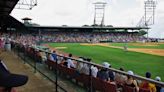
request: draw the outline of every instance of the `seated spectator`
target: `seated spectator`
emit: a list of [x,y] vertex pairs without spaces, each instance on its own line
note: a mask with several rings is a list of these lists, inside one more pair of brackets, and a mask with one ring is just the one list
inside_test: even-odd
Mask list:
[[51,53],[53,60],[54,61],[56,62],[57,60],[57,55],[55,49],[52,54]]
[[134,79],[132,79],[134,78],[129,75],[134,75],[133,71],[128,71],[129,76],[128,74],[127,79],[125,82],[125,85],[132,87],[134,87],[136,90],[136,92],[139,92],[139,88],[136,80]]
[[69,58],[68,57],[66,61],[67,63],[67,67],[70,68],[75,68],[75,65],[73,61],[71,60],[73,59],[69,59],[73,56],[71,55],[73,54],[69,54]]
[[28,77],[23,75],[14,74],[10,73],[2,61],[0,59],[0,92],[16,92],[16,88],[15,90],[14,87],[18,87],[23,85],[27,83],[28,79]]
[[[141,88],[149,89],[150,91],[151,92],[156,92],[156,88],[154,84],[150,83],[147,81],[143,81],[140,85]],[[150,72],[146,72],[145,77],[147,78],[151,78],[151,73]]]
[[[85,62],[81,70],[81,73],[88,75],[89,75],[90,71],[89,72],[90,68],[90,65],[86,63]],[[89,59],[84,59],[84,61],[91,62],[91,59],[87,58]]]
[[[157,92],[164,92],[164,88],[159,87],[161,86],[156,85],[156,88]],[[161,81],[161,79],[158,75],[155,79],[157,81]]]
[[110,81],[108,70],[107,67],[108,69],[110,64],[106,63],[101,64],[106,68],[102,68],[99,72],[98,70],[97,77],[105,81]]
[[66,56],[64,56],[63,61],[62,60],[61,65],[63,65],[67,67],[68,66],[68,62],[66,62],[67,60]]
[[[115,75],[113,71],[109,70],[108,70],[110,81],[113,82],[114,80]],[[110,63],[108,67],[111,68],[111,67]]]
[[84,60],[83,59],[82,57],[79,57],[78,61],[79,60],[78,62],[77,60],[76,69],[79,73],[80,73],[83,66],[83,62],[79,62]]
[[[114,80],[114,75],[113,71],[109,70],[108,69],[109,78],[112,83]],[[107,68],[111,68],[111,64],[107,63],[109,62],[104,62],[103,65],[104,66]]]
[[97,77],[98,68],[95,66],[91,66],[91,74],[93,77]]
[[71,77],[74,78],[80,76],[83,65],[83,62],[79,62],[84,60],[82,59],[84,58],[80,57],[79,58],[76,64],[76,73]]
[[[117,73],[115,74],[115,78],[116,84],[120,85],[118,86],[123,86],[123,85],[127,79],[127,77],[126,76],[122,74]],[[118,69],[121,71],[124,71],[124,69],[122,68]]]
[[42,60],[41,61],[45,62],[47,60],[46,53],[44,52],[40,52],[41,58]]
[[52,55],[53,54],[48,54],[48,59],[52,61],[54,61],[54,59]]
[[57,57],[57,60],[58,58],[57,63],[60,64],[62,63],[64,59],[62,54],[58,54],[61,55]]

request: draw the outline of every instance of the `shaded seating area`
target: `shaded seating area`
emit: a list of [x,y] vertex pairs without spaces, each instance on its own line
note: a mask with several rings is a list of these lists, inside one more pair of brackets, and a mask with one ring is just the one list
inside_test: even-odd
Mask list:
[[[78,82],[79,84],[79,82],[83,84],[83,87],[90,87],[90,83],[92,84],[92,88],[93,90],[97,90],[101,92],[117,92],[117,86],[116,84],[112,84],[102,80],[98,78],[93,77],[88,75],[82,74],[77,74],[77,71],[76,70],[71,68],[67,68],[66,66],[58,64],[57,67],[60,73],[62,73],[62,75],[67,76],[69,77],[67,78],[75,79],[77,83]],[[51,67],[54,67],[51,69],[56,69],[56,62],[55,62],[51,60],[47,60],[46,64]]]
[[135,88],[133,87],[128,86],[124,85],[123,88],[123,92],[136,92]]
[[[57,66],[60,73],[61,73],[65,76],[67,76],[72,79],[75,79],[76,81],[76,83],[82,83],[83,85],[83,87],[88,88],[90,87],[90,84],[92,84],[92,88],[94,91],[98,90],[96,91],[105,92],[117,92],[117,85],[115,84],[110,83],[102,80],[98,78],[93,77],[88,75],[82,74],[79,73],[78,75],[76,70],[71,68],[67,68],[67,67],[60,64],[57,65]],[[46,64],[51,67],[54,67],[51,69],[56,69],[56,62],[55,62],[51,60],[47,60]]]
[[141,89],[140,87],[139,92],[150,92],[150,90],[142,88]]
[[[68,67],[63,64],[64,63],[57,64],[57,62],[49,59],[46,60],[46,61],[41,64],[46,64],[50,72],[51,71],[57,70],[57,72],[61,77],[63,76],[67,78],[69,80],[75,83],[76,84],[82,83],[81,84],[83,85],[79,85],[82,87],[87,89],[91,89],[96,92],[97,91],[104,92],[136,92],[135,88],[124,85],[123,86],[121,91],[119,89],[117,85],[117,84],[112,83],[112,82],[101,80],[102,79],[95,77],[90,76],[92,75],[88,75],[81,73],[80,73],[74,68],[66,68]],[[35,59],[35,61],[41,60],[41,57],[39,53],[38,55],[39,50],[35,50],[35,49],[31,47],[28,47],[24,49],[27,56],[31,57],[31,58]],[[139,92],[150,92],[150,90],[140,88]],[[97,66],[99,70],[103,68],[104,67]],[[46,53],[48,53],[47,51]],[[67,56],[66,58],[68,58]],[[18,46],[19,48],[19,45]]]

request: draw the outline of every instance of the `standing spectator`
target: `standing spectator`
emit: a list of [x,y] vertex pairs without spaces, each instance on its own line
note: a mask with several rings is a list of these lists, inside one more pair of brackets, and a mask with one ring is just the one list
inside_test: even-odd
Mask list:
[[21,86],[27,83],[28,79],[28,77],[23,75],[14,74],[10,73],[2,61],[0,59],[0,92],[16,92],[16,89],[13,88],[15,87]]
[[125,53],[128,49],[127,43],[125,43],[124,48]]
[[[149,89],[150,91],[151,92],[156,92],[156,88],[155,85],[147,81],[143,81],[140,86],[142,88]],[[145,73],[146,78],[151,78],[151,73],[150,72],[146,72],[146,75]]]

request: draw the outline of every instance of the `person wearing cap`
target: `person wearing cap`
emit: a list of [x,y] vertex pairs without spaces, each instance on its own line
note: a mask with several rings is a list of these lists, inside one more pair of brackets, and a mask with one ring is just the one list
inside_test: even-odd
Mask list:
[[[112,83],[114,80],[114,76],[115,78],[113,71],[109,70],[108,69],[109,78]],[[111,64],[107,63],[109,62],[104,62],[103,65],[104,66],[107,68],[111,68]]]
[[[156,88],[155,85],[147,81],[143,81],[140,85],[140,87],[146,89],[150,90],[150,92],[156,92]],[[150,72],[146,72],[145,77],[147,78],[151,78],[151,73]]]
[[[156,85],[156,88],[157,92],[164,92],[164,87],[161,88],[160,86]],[[157,81],[161,81],[161,79],[158,75],[155,79]]]
[[4,63],[0,60],[0,92],[16,92],[16,89],[15,91],[14,87],[18,87],[23,85],[27,83],[28,79],[28,77],[24,75],[14,74],[9,72]]
[[139,88],[136,80],[134,79],[133,78],[131,75],[134,75],[133,71],[128,70],[130,71],[126,72],[130,75],[127,76],[127,80],[125,82],[126,87],[127,86],[134,87],[136,90],[136,92],[139,92]]
[[107,62],[103,62],[102,65],[106,68],[102,68],[99,72],[98,70],[97,77],[105,81],[109,81],[109,82],[114,80],[115,79],[111,76],[114,76],[109,74],[113,74],[113,72],[108,70],[107,68],[110,68],[112,66]]

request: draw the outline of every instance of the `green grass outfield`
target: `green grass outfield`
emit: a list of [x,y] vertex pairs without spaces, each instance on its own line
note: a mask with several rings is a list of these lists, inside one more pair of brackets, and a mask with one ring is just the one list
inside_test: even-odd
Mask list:
[[[127,48],[142,48],[155,49],[164,49],[164,43],[159,44],[153,43],[145,43],[147,44],[141,43],[110,43],[111,46],[115,46],[122,47],[126,45],[129,47]],[[135,45],[135,44],[139,44],[140,46]],[[151,46],[147,46],[151,44],[152,46]],[[157,45],[155,46],[152,45]],[[142,47],[142,45],[143,45],[143,46]],[[145,45],[145,46],[144,47],[144,45]]]
[[[105,62],[109,62],[112,66],[113,67],[118,69],[121,67],[123,67],[126,71],[130,70],[134,71],[134,73],[139,75],[144,76],[147,71],[151,72],[152,73],[152,77],[154,80],[155,76],[159,76],[163,79],[161,80],[164,81],[164,56],[160,56],[147,54],[135,52],[131,52],[131,51],[126,52],[121,49],[112,48],[108,47],[96,46],[83,46],[78,43],[50,43],[49,45],[53,47],[68,47],[65,49],[60,49],[63,51],[67,53],[71,53],[76,56],[82,56],[90,58],[92,58],[92,61],[100,64],[105,61]],[[114,45],[122,45],[125,43],[117,43],[115,44],[111,44]],[[160,48],[162,47],[164,50],[164,46],[163,44]],[[153,48],[155,48],[154,46]]]

